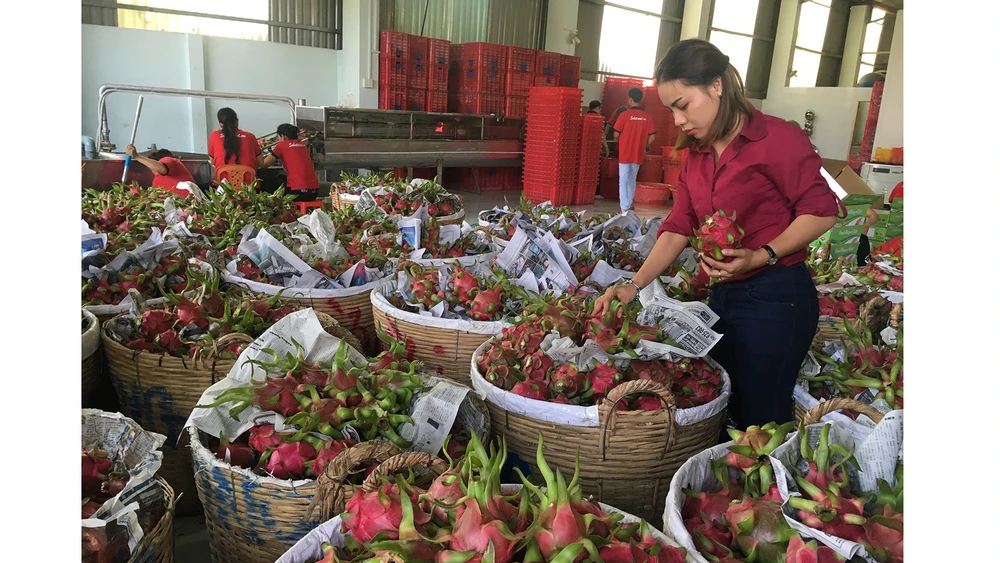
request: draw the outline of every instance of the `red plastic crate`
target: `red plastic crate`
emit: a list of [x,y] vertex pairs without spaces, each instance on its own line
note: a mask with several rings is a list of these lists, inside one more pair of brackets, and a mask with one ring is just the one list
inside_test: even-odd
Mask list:
[[680,168],[678,167],[669,167],[663,169],[662,182],[668,184],[676,186],[679,182]]
[[389,57],[405,61],[409,61],[409,35],[405,33],[388,30],[382,30],[380,33],[380,57]]
[[561,55],[559,76],[560,75],[559,85],[567,87],[578,87],[579,83],[580,67],[580,57],[568,55]]
[[573,200],[573,204],[589,204],[593,202],[599,185],[601,166],[601,137],[603,133],[603,116],[588,114],[582,118],[579,164],[576,187]]
[[479,42],[463,44],[462,57],[459,65],[460,71],[458,75],[460,81],[459,88],[463,92],[488,94],[504,94],[506,86],[507,58],[507,47],[502,45]]
[[460,68],[463,55],[463,45],[454,43],[449,46],[450,55],[448,79],[448,92],[458,92],[461,87],[462,78]]
[[638,79],[617,77],[606,77],[602,89],[602,113],[609,121],[613,116],[616,109],[621,106],[627,107],[627,93],[630,88],[635,87],[642,88],[642,80]]
[[513,118],[525,118],[527,114],[527,96],[506,96],[505,116]]
[[535,74],[536,54],[537,50],[512,46],[508,48],[507,59],[506,94],[512,96],[527,96],[529,88],[533,86]]
[[679,152],[675,150],[674,146],[665,146],[661,148],[663,162],[663,166],[665,169],[669,167],[681,167],[687,155],[686,149],[679,151]]
[[417,89],[411,88],[407,90],[407,94],[406,99],[407,105],[406,109],[410,111],[426,111],[427,91],[423,89]]
[[637,181],[642,182],[659,182],[663,175],[663,167],[662,163],[663,159],[662,155],[646,154],[640,166],[637,175]]
[[[651,152],[658,153],[665,147],[673,147],[676,143],[680,130],[674,123],[673,115],[660,101],[656,86],[648,86],[643,89],[643,106],[652,119],[656,133],[650,148]],[[657,180],[650,179],[650,183]]]
[[379,90],[379,109],[396,110],[407,110],[407,96],[408,92],[406,88],[382,85]]
[[455,112],[476,115],[488,115],[492,113],[499,115],[505,111],[505,96],[496,94],[489,94],[467,93],[458,93],[458,106]]
[[448,91],[449,87],[449,76],[451,57],[451,44],[448,40],[434,39],[430,39],[428,45],[429,59],[427,63],[427,86],[429,90]]
[[536,60],[535,71],[537,75],[549,76],[555,78],[557,81],[561,71],[562,59],[562,54],[545,51],[538,51],[536,55]]
[[432,112],[444,113],[449,111],[448,103],[449,103],[447,91],[432,90],[428,90],[426,96],[425,111]]
[[426,89],[428,88],[428,70],[427,65],[423,62],[418,62],[410,60],[408,71],[407,84],[409,88]]
[[542,75],[536,74],[533,82],[533,86],[538,87],[555,87],[559,86],[559,80],[557,76],[552,76]]
[[408,83],[409,65],[405,60],[388,57],[384,58],[380,57],[379,68],[379,84],[395,87],[407,87]]
[[422,64],[427,64],[429,57],[429,39],[421,36],[409,35],[408,38],[408,59],[413,62],[418,62]]

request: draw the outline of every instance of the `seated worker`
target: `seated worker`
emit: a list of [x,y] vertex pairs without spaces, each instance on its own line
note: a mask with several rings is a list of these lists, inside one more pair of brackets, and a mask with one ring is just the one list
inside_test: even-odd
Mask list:
[[179,159],[174,158],[168,149],[159,149],[146,157],[139,155],[134,145],[128,144],[125,151],[134,161],[138,162],[155,173],[152,186],[163,188],[181,197],[188,197],[192,193],[184,189],[177,188],[177,184],[181,182],[188,182],[195,183],[193,176]]
[[313,201],[317,198],[319,183],[308,147],[305,142],[298,140],[298,128],[291,124],[281,124],[277,129],[277,142],[269,155],[263,157],[260,164],[260,168],[267,168],[276,163],[279,159],[287,174],[286,187],[296,196],[294,200],[304,202]]
[[238,164],[248,166],[256,170],[261,149],[255,136],[251,133],[239,129],[239,121],[236,112],[229,107],[220,109],[217,113],[219,129],[210,134],[208,142],[208,154],[216,169],[226,165]]

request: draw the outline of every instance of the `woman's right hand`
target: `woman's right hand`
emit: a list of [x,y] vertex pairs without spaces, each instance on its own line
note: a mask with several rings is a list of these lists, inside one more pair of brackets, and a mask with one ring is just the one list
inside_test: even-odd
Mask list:
[[126,154],[134,159],[137,153],[135,146],[131,144],[128,144],[125,149]]
[[638,287],[633,284],[617,284],[608,288],[603,296],[596,301],[592,315],[597,316],[603,315],[607,312],[612,301],[617,300],[624,303],[628,303],[635,299],[638,294]]

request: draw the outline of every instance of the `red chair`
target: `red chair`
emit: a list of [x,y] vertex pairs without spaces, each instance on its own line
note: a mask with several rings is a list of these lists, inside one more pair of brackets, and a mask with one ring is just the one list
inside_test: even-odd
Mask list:
[[237,164],[227,165],[217,168],[214,175],[214,182],[219,183],[225,180],[237,191],[241,190],[243,187],[251,185],[256,179],[256,169],[249,166]]
[[295,202],[295,206],[297,210],[300,215],[304,215],[308,214],[310,209],[319,208],[323,209],[325,204],[320,200],[314,200],[316,201],[299,202]]

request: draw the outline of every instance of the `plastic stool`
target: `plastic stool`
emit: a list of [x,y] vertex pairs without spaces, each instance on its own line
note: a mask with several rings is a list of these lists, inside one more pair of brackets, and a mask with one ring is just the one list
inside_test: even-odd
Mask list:
[[309,213],[309,209],[320,208],[324,208],[324,203],[320,200],[314,200],[316,201],[300,202],[295,202],[295,206],[297,210],[300,215],[305,215]]
[[241,190],[243,187],[248,186],[256,180],[256,169],[252,167],[238,164],[227,165],[217,168],[214,175],[214,182],[219,183],[225,180],[237,191]]

